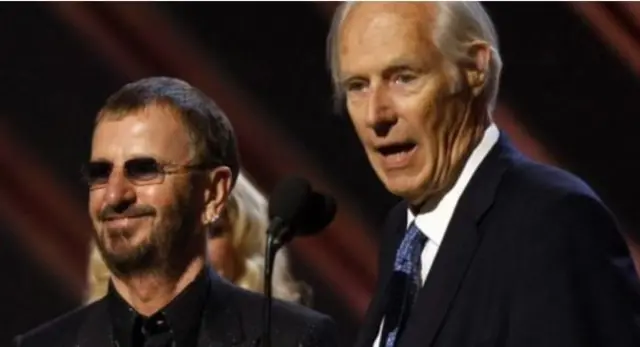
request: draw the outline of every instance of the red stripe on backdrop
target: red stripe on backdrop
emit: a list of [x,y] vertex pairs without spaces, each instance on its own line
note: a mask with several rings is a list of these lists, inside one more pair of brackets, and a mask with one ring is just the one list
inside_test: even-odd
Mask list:
[[[616,2],[612,4],[609,5],[616,5],[620,7],[624,11],[629,14],[630,18],[632,18],[635,25],[636,29],[640,29],[640,3],[636,2]],[[636,37],[634,39],[639,40],[640,38]]]
[[[592,26],[595,31],[601,38],[606,43],[628,64],[637,75],[640,75],[640,48],[635,38],[631,35],[617,22],[615,16],[603,4],[595,2],[574,2],[568,5],[579,15],[586,19]],[[634,10],[637,16],[638,12],[637,6]]]
[[520,123],[514,115],[512,110],[502,103],[497,108],[494,114],[494,121],[501,130],[507,133],[509,137],[517,148],[525,155],[539,162],[557,166],[558,163],[546,148],[541,143],[531,136],[524,126]]
[[[640,76],[640,44],[638,44],[638,38],[631,33],[627,32],[623,26],[618,23],[616,17],[608,10],[604,4],[595,2],[576,2],[570,4],[576,13],[586,19],[601,38],[606,43],[617,52],[620,57],[630,66],[637,76]],[[637,232],[629,232],[630,229],[624,226],[624,221],[620,221],[625,234],[626,239],[636,265],[636,269],[640,272],[640,240],[635,240],[628,235],[637,235]],[[637,2],[621,3],[608,3],[609,6],[620,6],[622,10],[627,12],[633,20],[636,27],[640,27],[640,6]]]
[[83,294],[87,259],[87,241],[91,234],[91,225],[84,216],[84,211],[78,207],[72,197],[55,180],[51,172],[42,166],[37,164],[35,159],[19,144],[5,124],[0,124],[0,159],[3,169],[0,174],[0,212],[26,247],[61,279],[60,283],[78,296]]
[[124,47],[119,37],[115,36],[113,31],[100,15],[89,6],[80,6],[71,2],[56,2],[50,4],[50,8],[69,25],[73,27],[78,35],[80,35],[110,64],[117,65],[119,70],[126,76],[133,79],[137,79],[150,75],[152,70],[131,51]]

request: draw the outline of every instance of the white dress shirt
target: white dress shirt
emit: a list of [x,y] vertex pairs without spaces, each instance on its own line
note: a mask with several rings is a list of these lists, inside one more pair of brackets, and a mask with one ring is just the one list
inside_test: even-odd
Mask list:
[[[416,217],[409,208],[407,211],[407,228],[415,221],[416,225],[427,238],[427,241],[421,255],[421,279],[423,284],[425,283],[449,224],[458,202],[473,175],[481,163],[499,139],[499,131],[495,125],[491,124],[485,131],[482,139],[470,155],[453,187],[446,193],[438,203],[435,208],[431,208],[427,211],[420,211]],[[378,347],[384,321],[384,318],[381,323],[377,338],[374,343],[374,347]]]

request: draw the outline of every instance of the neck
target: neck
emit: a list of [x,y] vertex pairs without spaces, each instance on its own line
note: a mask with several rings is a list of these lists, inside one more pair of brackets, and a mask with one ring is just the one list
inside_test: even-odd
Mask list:
[[195,279],[205,266],[205,259],[204,255],[195,258],[189,263],[181,274],[175,277],[156,273],[149,273],[125,277],[113,277],[113,284],[118,293],[122,296],[125,301],[139,313],[147,317],[152,315],[160,310],[167,305],[191,283]]
[[442,199],[453,187],[457,181],[461,173],[471,154],[481,141],[487,128],[490,124],[488,113],[485,113],[475,119],[487,120],[468,125],[467,130],[458,135],[455,143],[449,149],[449,154],[445,161],[446,165],[441,172],[441,174],[435,177],[423,194],[413,201],[410,208],[416,214],[422,211],[429,211],[434,209]]

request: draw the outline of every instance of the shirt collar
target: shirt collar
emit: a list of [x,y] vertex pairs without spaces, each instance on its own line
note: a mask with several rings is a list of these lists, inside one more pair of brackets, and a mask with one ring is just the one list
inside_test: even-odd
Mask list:
[[407,229],[414,221],[419,229],[429,238],[429,242],[434,242],[438,247],[443,239],[451,217],[460,198],[471,178],[482,162],[499,139],[499,129],[492,123],[485,131],[481,140],[471,153],[454,185],[442,198],[435,207],[427,211],[420,211],[416,217],[410,209],[407,209]]
[[[206,304],[210,286],[210,277],[208,267],[205,267],[192,282],[165,307],[149,318],[152,319],[161,314],[166,320],[172,332],[177,347],[192,346],[196,344],[203,309]],[[120,347],[131,347],[134,335],[134,329],[140,326],[140,320],[145,318],[129,305],[110,282],[108,293],[106,298],[114,337]]]

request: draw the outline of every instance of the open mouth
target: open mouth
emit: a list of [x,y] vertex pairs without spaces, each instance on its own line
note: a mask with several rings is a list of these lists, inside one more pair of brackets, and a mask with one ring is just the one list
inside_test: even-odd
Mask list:
[[416,142],[404,142],[400,143],[396,143],[377,147],[377,151],[381,154],[383,166],[388,170],[394,170],[406,168],[411,162],[414,153],[415,153],[417,146]]
[[392,144],[378,147],[377,150],[384,156],[391,156],[401,154],[405,154],[411,152],[416,146],[416,144],[412,142],[406,142],[404,143]]

